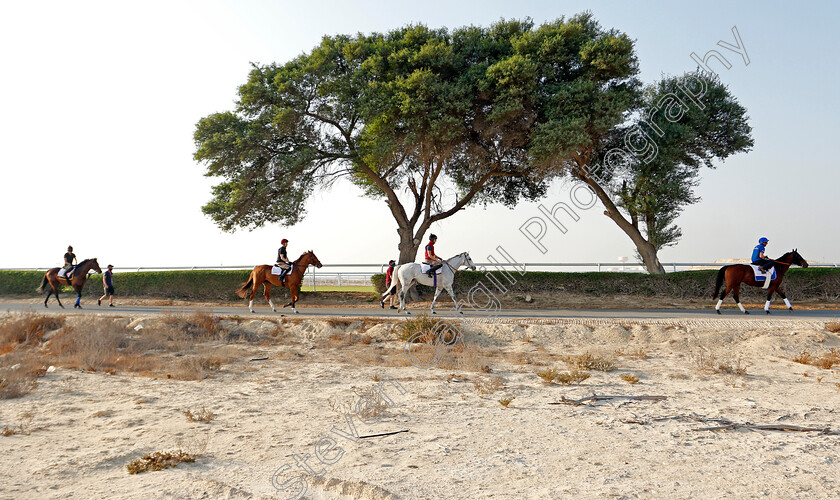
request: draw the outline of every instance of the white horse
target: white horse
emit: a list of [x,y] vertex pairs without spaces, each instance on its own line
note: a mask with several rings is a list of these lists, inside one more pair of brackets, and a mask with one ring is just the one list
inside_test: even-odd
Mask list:
[[[437,285],[431,307],[432,314],[436,314],[434,307],[441,290],[446,289],[455,304],[457,312],[463,314],[454,293],[453,286],[455,273],[460,267],[465,265],[473,271],[477,268],[466,251],[451,258],[444,260],[441,273],[437,275]],[[398,265],[394,273],[396,277],[389,288],[383,295],[383,299],[388,296],[393,288],[402,284],[402,288],[399,293],[400,305],[399,309],[408,313],[405,303],[405,292],[415,281],[421,284],[432,287],[434,286],[434,280],[421,270],[421,265],[416,263]]]

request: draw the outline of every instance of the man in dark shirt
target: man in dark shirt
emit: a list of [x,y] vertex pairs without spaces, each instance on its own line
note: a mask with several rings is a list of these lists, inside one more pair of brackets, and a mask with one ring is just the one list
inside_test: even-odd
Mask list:
[[284,280],[286,275],[291,268],[291,262],[288,257],[287,250],[288,240],[284,238],[281,241],[281,246],[278,250],[278,255],[277,259],[276,266],[283,268],[279,277],[282,283],[284,284]]
[[109,296],[109,307],[115,307],[113,303],[114,288],[113,283],[113,265],[108,264],[106,271],[103,273],[103,277],[104,295],[98,299],[98,305],[102,306],[101,305],[102,300]]
[[74,266],[74,262],[77,262],[76,256],[73,252],[73,247],[68,245],[67,253],[64,254],[64,263],[63,268],[65,271],[64,277],[70,280]]

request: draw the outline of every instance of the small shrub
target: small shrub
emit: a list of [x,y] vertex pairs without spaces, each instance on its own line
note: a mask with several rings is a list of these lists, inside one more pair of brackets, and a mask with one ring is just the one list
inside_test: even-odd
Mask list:
[[580,371],[589,370],[593,370],[607,372],[614,370],[615,368],[614,362],[612,358],[586,352],[584,354],[572,356],[567,356],[564,360],[570,368]]
[[516,397],[508,397],[506,398],[500,399],[498,400],[501,405],[505,408],[508,408],[510,404],[515,398]]
[[0,348],[4,348],[4,352],[8,352],[18,345],[34,345],[39,343],[46,332],[59,329],[65,324],[65,317],[52,315],[42,315],[32,312],[27,312],[19,315],[9,315],[4,317],[0,323]]
[[189,422],[201,422],[208,423],[213,420],[215,416],[214,413],[208,410],[204,406],[201,409],[195,412],[188,410],[183,411],[183,413]]
[[560,373],[556,375],[555,380],[558,383],[564,385],[571,385],[578,384],[591,377],[588,372],[576,370],[571,370],[573,371]]
[[840,321],[834,321],[827,324],[826,325],[826,329],[833,333],[840,333]]
[[620,378],[631,385],[639,382],[639,378],[637,376],[626,374],[627,375],[622,375]]
[[149,471],[158,471],[177,466],[180,463],[194,463],[197,457],[189,454],[181,450],[167,452],[156,452],[144,455],[143,457],[131,461],[126,467],[129,474],[136,474]]
[[801,364],[805,364],[825,369],[830,369],[835,365],[840,364],[840,349],[836,348],[831,348],[829,351],[817,356],[811,354],[804,350],[798,355],[791,360]]
[[[417,332],[424,332],[426,336],[419,336],[415,337],[415,342],[433,343],[435,340],[433,336],[434,328],[438,321],[429,317],[427,314],[419,314],[418,316],[403,322],[398,325],[398,336],[401,341],[407,341],[413,337]],[[444,339],[448,341],[450,339]]]
[[504,385],[504,379],[498,375],[493,377],[481,378],[476,380],[473,382],[475,390],[482,395],[488,395],[503,389]]
[[545,370],[539,371],[535,374],[542,379],[544,383],[549,384],[553,383],[555,379],[558,375],[558,371],[554,368],[550,368]]

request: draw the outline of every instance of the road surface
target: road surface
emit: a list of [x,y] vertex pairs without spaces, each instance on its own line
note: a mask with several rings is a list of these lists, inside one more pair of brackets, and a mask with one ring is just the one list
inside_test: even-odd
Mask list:
[[[493,316],[465,308],[465,315],[458,315],[452,308],[439,308],[436,317],[485,322],[489,321],[538,324],[635,322],[653,324],[702,324],[726,326],[748,325],[757,326],[768,324],[781,326],[802,324],[815,325],[833,321],[840,321],[840,310],[796,310],[792,312],[775,308],[768,316],[759,308],[752,310],[750,315],[745,315],[733,307],[718,315],[711,308],[703,310],[683,310],[677,309],[653,310],[575,309],[503,309]],[[86,304],[82,310],[72,308],[73,301],[68,301],[64,310],[53,304],[46,310],[41,303],[13,302],[0,302],[0,311],[13,312],[33,311],[38,313],[67,314],[99,314],[138,317],[173,314],[189,314],[199,311],[220,316],[261,317],[287,317],[319,319],[342,317],[351,318],[369,317],[403,319],[406,315],[393,310],[370,307],[298,307],[298,315],[288,308],[273,313],[269,307],[256,307],[256,314],[249,313],[246,306],[150,306],[132,305],[112,308]],[[414,316],[428,310],[415,308],[411,310]]]

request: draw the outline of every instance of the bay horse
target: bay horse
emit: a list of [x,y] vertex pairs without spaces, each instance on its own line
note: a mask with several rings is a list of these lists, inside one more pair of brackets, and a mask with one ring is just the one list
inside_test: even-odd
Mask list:
[[300,288],[306,269],[310,264],[320,269],[322,265],[312,250],[304,253],[292,263],[292,268],[285,277],[284,284],[280,281],[279,276],[271,274],[272,265],[262,265],[255,267],[251,273],[248,281],[242,284],[236,292],[238,296],[244,298],[250,289],[249,309],[251,313],[255,313],[253,306],[254,297],[260,285],[264,285],[264,296],[275,313],[276,309],[270,297],[271,287],[275,286],[289,288],[292,301],[282,307],[291,306],[294,312],[299,313],[294,306],[298,300]]
[[441,272],[437,277],[436,281],[421,270],[421,265],[416,263],[408,263],[396,267],[393,274],[395,278],[389,288],[381,298],[385,297],[400,284],[402,288],[398,294],[400,301],[399,309],[409,314],[406,307],[405,300],[406,292],[415,281],[426,286],[435,287],[435,294],[430,307],[432,314],[436,314],[434,308],[436,301],[442,290],[446,289],[456,306],[456,310],[463,315],[460,305],[456,299],[453,287],[455,273],[461,266],[465,265],[474,271],[476,268],[467,251],[443,261]]
[[[716,280],[716,287],[712,297],[716,298],[725,279],[726,287],[721,293],[715,308],[718,314],[721,314],[720,309],[723,299],[732,290],[734,300],[743,313],[749,314],[740,301],[740,285],[744,283],[750,286],[763,287],[765,283],[756,281],[753,270],[750,265],[740,264],[723,266],[719,271]],[[787,271],[791,265],[796,265],[806,269],[809,265],[795,249],[774,261],[777,277],[772,280],[767,291],[767,297],[764,309],[766,313],[770,315],[770,305],[773,294],[776,293],[783,298],[788,310],[792,312],[793,308],[781,288],[781,284]]]
[[64,308],[59,299],[59,285],[72,286],[77,293],[77,297],[74,308],[81,308],[80,302],[82,291],[87,279],[87,275],[90,270],[94,270],[97,273],[103,273],[96,258],[84,260],[78,264],[73,272],[70,281],[65,277],[58,277],[59,267],[53,268],[47,271],[38,289],[38,293],[43,293],[49,284],[50,290],[44,302],[45,307],[48,307],[47,302],[51,295],[54,294],[60,307]]

